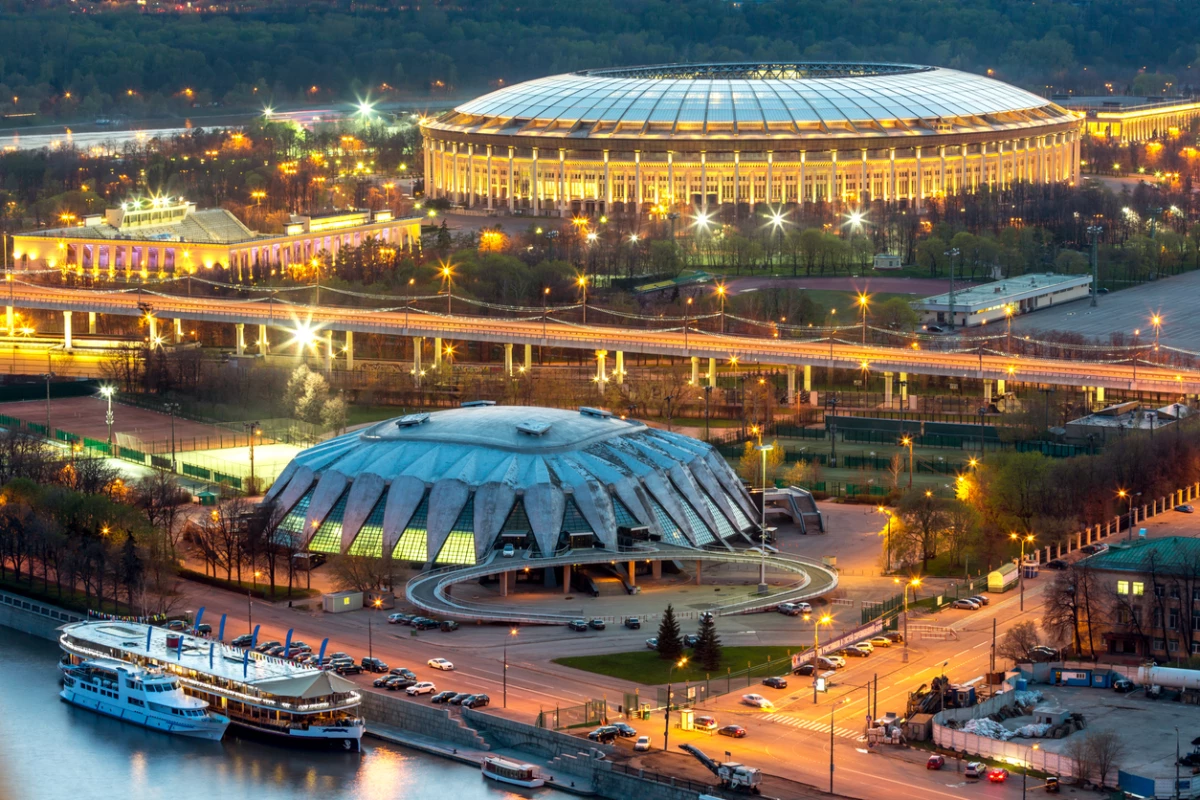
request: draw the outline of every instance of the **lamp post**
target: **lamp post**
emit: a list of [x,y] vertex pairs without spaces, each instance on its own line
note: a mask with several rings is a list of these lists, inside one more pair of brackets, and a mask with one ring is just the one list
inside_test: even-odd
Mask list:
[[669,726],[671,706],[672,688],[673,670],[678,667],[681,668],[687,664],[688,658],[685,656],[680,658],[677,662],[673,663],[669,669],[669,675],[665,708],[664,721],[664,740],[663,751],[668,752],[669,732]]
[[581,288],[582,296],[582,322],[586,325],[587,319],[587,293],[588,281],[586,275],[581,275],[577,280],[577,285]]
[[720,332],[725,333],[725,304],[727,292],[725,285],[723,283],[717,285],[716,289],[720,302]]
[[[509,635],[505,640],[503,650],[503,707],[507,709],[507,672],[508,668],[507,653],[507,647],[510,639],[515,639],[518,633],[518,628],[510,628]],[[503,578],[507,581],[507,575]]]
[[1162,318],[1158,313],[1151,316],[1151,322],[1154,328],[1155,336],[1154,348],[1156,359],[1157,360],[1159,349],[1159,344],[1160,332],[1162,324]]
[[550,289],[548,286],[543,288],[543,340],[547,339],[548,298],[550,293]]
[[1011,325],[1014,312],[1013,306],[1010,304],[1005,306],[1006,324],[1006,353],[1011,355]]
[[1129,522],[1127,532],[1127,541],[1131,539],[1134,522],[1134,518],[1132,512],[1134,499],[1141,496],[1142,492],[1132,493],[1120,488],[1118,492],[1118,497],[1127,501],[1127,512]]
[[[819,651],[819,627],[823,624],[827,626],[832,625],[832,617],[826,614],[812,620],[814,625],[813,654],[812,664],[813,666],[813,701],[815,705],[818,701],[818,660],[820,656]],[[809,621],[809,615],[804,616],[805,621]]]
[[867,295],[863,294],[859,294],[857,298],[858,305],[860,305],[862,321],[862,343],[865,347],[867,334],[867,321],[868,299]]
[[255,443],[255,436],[261,434],[258,421],[243,423],[243,428],[248,431],[249,441],[249,482],[248,491],[251,496],[257,493],[256,490],[254,451]]
[[766,533],[765,517],[767,482],[767,454],[774,449],[774,444],[760,444],[756,448],[762,455],[762,485],[763,489],[760,518],[760,543],[761,547],[760,570],[760,578],[758,592],[761,596],[767,594],[768,588],[766,580]]
[[[903,593],[903,606],[904,628],[903,636],[904,640],[903,645],[902,662],[907,663],[909,659],[908,642],[908,592],[910,588],[916,588],[920,586],[921,582],[919,578],[914,577],[905,582]],[[893,583],[900,583],[899,578],[895,578]]]
[[[372,623],[373,614],[368,614],[368,621],[369,647],[369,658],[373,660],[373,646]],[[382,602],[381,598],[376,597],[372,604],[372,608],[376,610],[380,609],[382,606]]]
[[452,316],[452,269],[450,265],[443,265],[440,270],[441,275],[446,284],[447,302],[447,316]]
[[1032,543],[1034,539],[1033,533],[1022,536],[1013,531],[1010,535],[1010,539],[1020,542],[1020,549],[1019,572],[1018,578],[1019,582],[1020,602],[1020,611],[1024,612],[1024,554],[1025,544],[1028,542]]
[[693,297],[687,297],[685,305],[684,335],[685,349],[685,355],[688,350],[688,338],[690,323],[690,310],[693,303]]
[[107,402],[106,418],[107,432],[108,451],[109,456],[113,456],[113,428],[114,418],[112,404],[112,397],[115,391],[115,387],[111,385],[105,385],[100,388],[100,392]]
[[180,409],[180,405],[175,402],[169,402],[163,405],[170,417],[171,431],[171,451],[172,459],[171,466],[172,472],[177,471],[176,460],[175,418]]
[[710,437],[709,429],[710,427],[710,401],[713,388],[712,383],[710,383],[704,387],[705,399],[705,441],[709,441]]
[[1098,243],[1100,235],[1103,231],[1103,227],[1099,225],[1091,225],[1087,227],[1087,232],[1091,240],[1091,264],[1092,270],[1091,307],[1097,307],[1099,290],[1098,279]]
[[909,475],[908,488],[912,489],[913,471],[913,441],[912,437],[906,435],[901,439],[900,444],[907,447],[909,451]]
[[877,512],[882,513],[887,515],[887,530],[885,542],[885,550],[886,554],[885,561],[885,572],[890,570],[891,531],[892,513],[882,505],[877,507]]
[[1023,767],[1022,790],[1022,798],[1025,800],[1026,796],[1027,782],[1027,775],[1032,762],[1033,752],[1040,749],[1040,745],[1036,743],[1031,746],[1029,753],[1029,756]]
[[54,438],[51,425],[51,407],[50,388],[51,380],[56,376],[52,371],[48,371],[42,375],[46,385],[46,430],[45,434],[48,439],[53,440]]

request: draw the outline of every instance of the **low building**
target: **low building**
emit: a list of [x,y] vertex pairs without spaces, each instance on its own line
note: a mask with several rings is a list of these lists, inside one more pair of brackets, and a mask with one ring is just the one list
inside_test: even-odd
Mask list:
[[914,303],[914,308],[922,315],[924,323],[968,327],[1006,319],[1006,309],[1011,309],[1013,316],[1090,296],[1091,275],[1060,275],[1052,273],[1031,273],[1004,280],[962,288],[955,291],[952,304],[949,293],[929,297]]
[[1185,537],[1166,537],[1155,539],[1139,539],[1128,545],[1118,545],[1085,561],[1093,583],[1089,597],[1097,604],[1090,613],[1096,647],[1112,654],[1156,659],[1161,662],[1200,654],[1200,539]]
[[323,251],[336,255],[342,246],[358,246],[373,237],[407,251],[419,249],[421,216],[395,218],[390,210],[375,211],[355,209],[316,214],[293,215],[281,234],[261,233],[249,229],[227,209],[200,209],[180,196],[125,202],[120,207],[83,217],[79,224],[13,235],[14,266],[19,271],[62,269],[133,279],[196,273],[201,270],[233,270],[240,279],[309,261]]
[[1189,415],[1191,408],[1183,403],[1175,403],[1159,408],[1148,408],[1135,400],[1108,406],[1092,414],[1067,422],[1065,426],[1065,436],[1068,443],[1083,445],[1102,446],[1111,438],[1132,434],[1151,434]]
[[1200,102],[1193,98],[1162,98],[1131,96],[1085,96],[1069,98],[1055,98],[1054,102],[1085,117],[1085,133],[1089,136],[1107,139],[1115,144],[1125,144],[1178,135],[1189,130],[1191,121],[1200,115]]
[[873,267],[876,270],[898,270],[903,268],[901,256],[888,253],[879,253],[874,256]]

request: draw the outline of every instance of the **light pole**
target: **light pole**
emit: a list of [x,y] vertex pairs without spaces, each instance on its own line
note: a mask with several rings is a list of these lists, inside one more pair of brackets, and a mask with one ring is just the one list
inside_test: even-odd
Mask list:
[[1022,536],[1013,531],[1010,535],[1010,539],[1020,542],[1019,576],[1018,575],[1020,596],[1020,611],[1024,612],[1024,549],[1027,542],[1032,543],[1034,539],[1033,533]]
[[1162,318],[1158,313],[1151,316],[1151,322],[1154,328],[1155,334],[1155,338],[1154,349],[1157,361],[1159,349],[1159,344],[1160,332],[1162,324]]
[[960,250],[957,248],[952,248],[944,253],[950,258],[949,269],[950,286],[948,298],[949,314],[949,325],[952,330],[955,326],[955,300],[954,269],[955,271],[954,259],[960,255]]
[[586,325],[587,319],[587,289],[588,283],[586,275],[582,275],[577,279],[577,283],[580,287],[582,292],[582,322]]
[[447,302],[447,316],[452,316],[452,267],[449,265],[443,265],[440,270],[441,275],[446,284]]
[[678,667],[681,668],[687,664],[688,658],[685,656],[680,658],[677,662],[673,663],[669,669],[669,675],[665,708],[664,721],[664,742],[663,751],[668,752],[669,732],[669,726],[671,706],[672,688],[673,670]]
[[[550,291],[550,287],[546,286],[543,290],[543,340],[547,339],[548,298]],[[539,360],[541,357],[539,354]]]
[[912,489],[913,471],[913,441],[912,437],[906,435],[901,439],[900,444],[907,447],[909,451],[909,475],[908,488]]
[[716,289],[720,302],[720,332],[725,333],[725,304],[727,292],[725,285],[723,283],[717,285]]
[[892,513],[882,505],[877,507],[877,512],[882,513],[887,515],[887,530],[885,544],[885,550],[886,554],[885,561],[885,572],[890,570],[891,531]]
[[1087,227],[1087,232],[1091,240],[1091,264],[1092,270],[1091,307],[1097,307],[1099,290],[1098,281],[1098,242],[1103,229],[1101,225],[1092,225]]
[[258,421],[243,423],[244,430],[247,430],[249,437],[249,469],[250,473],[249,480],[248,493],[252,496],[257,493],[256,490],[254,452],[255,442],[255,436],[261,434]]
[[1127,501],[1127,511],[1129,522],[1127,532],[1127,541],[1132,538],[1132,532],[1134,523],[1134,519],[1132,511],[1134,498],[1141,496],[1142,492],[1132,493],[1120,488],[1118,492],[1118,497]]
[[[904,637],[903,647],[902,662],[907,663],[909,659],[908,642],[908,594],[909,588],[916,588],[920,586],[921,582],[919,578],[915,577],[905,582],[903,593],[903,608],[904,626],[903,639]],[[900,583],[899,578],[895,578],[893,583]]]
[[761,547],[760,570],[760,578],[758,592],[761,596],[767,594],[768,590],[766,578],[766,528],[765,521],[767,478],[767,454],[774,449],[774,444],[760,444],[756,448],[762,455],[762,485],[763,489],[760,518],[760,543]]
[[860,293],[857,298],[858,305],[860,305],[862,321],[862,343],[865,347],[867,334],[867,323],[868,295]]
[[688,336],[690,324],[690,310],[693,303],[693,297],[687,297],[685,305],[684,335],[685,343],[685,355],[688,350]]
[[1005,311],[1007,327],[1006,330],[1006,353],[1011,355],[1011,325],[1014,312],[1013,306],[1010,304],[1005,306]]
[[115,387],[111,385],[105,385],[100,388],[100,393],[107,400],[106,421],[107,429],[108,453],[109,457],[113,455],[113,428],[114,418],[112,404],[112,397],[115,391]]
[[1023,766],[1022,795],[1023,800],[1026,798],[1027,779],[1027,775],[1032,762],[1033,752],[1040,749],[1040,745],[1035,743],[1031,746],[1028,758]]
[[[368,621],[369,647],[369,658],[373,660],[373,646],[372,623],[373,614],[368,614]],[[382,602],[381,598],[376,597],[372,604],[372,608],[376,610],[380,609],[382,606]]]
[[711,395],[713,390],[713,385],[710,383],[704,387],[705,397],[705,441],[709,441],[710,437],[709,429],[710,423],[710,411],[709,413]]
[[175,418],[180,410],[180,405],[175,402],[168,402],[163,406],[170,416],[171,432],[171,451],[172,459],[171,466],[172,472],[177,472],[176,459]]
[[[507,647],[510,639],[515,640],[519,630],[515,627],[510,629],[509,636],[504,640],[503,655],[503,707],[507,709],[507,672],[508,668],[507,653]],[[507,575],[503,578],[507,581]]]
[[[822,624],[828,626],[832,624],[832,617],[826,614],[812,620],[814,625],[813,654],[812,664],[813,668],[812,680],[813,690],[813,701],[815,705],[818,701],[818,660],[820,656],[819,651],[819,628]],[[804,615],[805,622],[810,619],[809,615]]]

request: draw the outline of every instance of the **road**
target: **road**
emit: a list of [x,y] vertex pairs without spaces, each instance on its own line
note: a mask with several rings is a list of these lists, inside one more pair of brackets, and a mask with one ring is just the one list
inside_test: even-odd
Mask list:
[[388,335],[433,337],[516,344],[530,344],[727,360],[736,357],[741,364],[806,365],[988,379],[996,379],[1167,393],[1200,393],[1200,372],[1132,365],[914,349],[844,343],[727,335],[683,326],[654,330],[578,324],[546,320],[450,316],[404,309],[380,310],[327,306],[291,306],[268,299],[249,300],[171,296],[136,292],[114,293],[33,285],[16,280],[10,283],[10,300],[16,307],[140,316],[139,301],[150,302],[157,317],[234,324],[259,324],[288,329],[309,345],[321,339],[315,332],[326,329]]

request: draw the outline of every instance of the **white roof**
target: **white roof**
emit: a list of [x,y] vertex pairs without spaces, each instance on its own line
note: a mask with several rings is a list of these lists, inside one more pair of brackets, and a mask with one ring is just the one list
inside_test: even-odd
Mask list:
[[[955,311],[971,313],[1015,303],[1077,286],[1086,285],[1091,282],[1091,275],[1066,275],[1050,273],[1031,273],[1013,277],[1009,279],[958,289],[955,293]],[[924,310],[940,310],[949,308],[949,292],[919,300],[914,304],[916,308]]]

